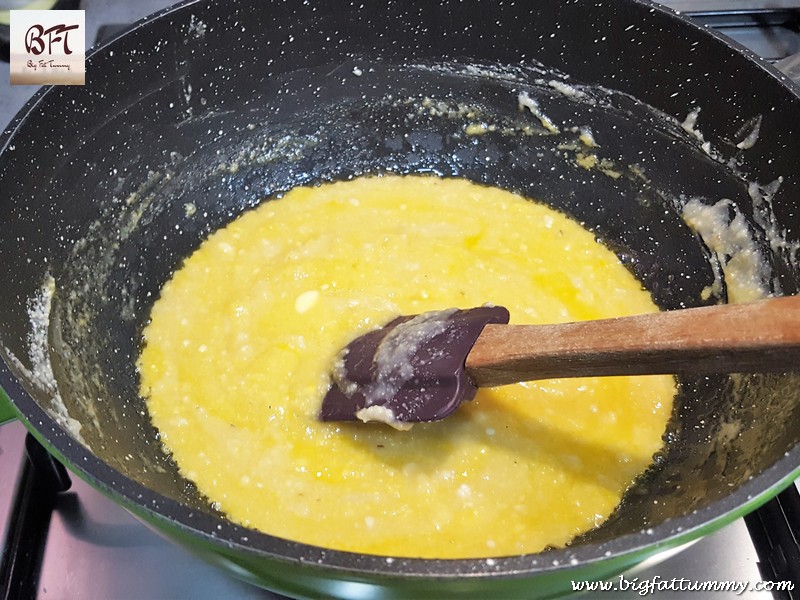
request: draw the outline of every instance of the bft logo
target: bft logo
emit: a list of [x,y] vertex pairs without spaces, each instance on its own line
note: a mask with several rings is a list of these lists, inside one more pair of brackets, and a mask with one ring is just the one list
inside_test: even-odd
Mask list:
[[25,47],[27,52],[39,56],[47,50],[48,55],[53,55],[53,47],[55,43],[58,51],[58,44],[60,43],[63,54],[68,55],[73,53],[68,44],[68,36],[70,31],[80,29],[80,25],[74,25],[58,24],[46,30],[42,25],[36,24],[28,29],[25,36]]
[[83,85],[85,81],[85,12],[81,10],[12,10],[10,16],[11,53],[10,58],[10,84],[15,85],[47,84],[66,85]]

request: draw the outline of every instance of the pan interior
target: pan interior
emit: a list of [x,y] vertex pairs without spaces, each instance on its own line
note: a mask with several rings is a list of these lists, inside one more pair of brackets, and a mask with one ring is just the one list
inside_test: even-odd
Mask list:
[[[538,65],[511,68],[476,63],[402,65],[354,59],[284,74],[271,82],[285,92],[256,106],[248,100],[198,114],[190,111],[153,140],[151,152],[138,151],[154,132],[142,127],[140,117],[173,96],[175,89],[149,95],[93,132],[92,141],[75,150],[51,183],[62,206],[90,205],[65,221],[59,257],[52,262],[39,297],[50,297],[49,358],[61,401],[70,417],[80,422],[80,439],[102,460],[144,486],[195,509],[214,511],[163,451],[138,391],[135,363],[149,311],[163,284],[205,237],[247,209],[299,185],[377,173],[435,173],[497,186],[543,201],[580,221],[621,257],[664,310],[726,301],[725,285],[707,294],[719,277],[713,252],[682,218],[682,209],[692,200],[711,205],[725,197],[748,224],[754,248],[778,274],[761,282],[767,292],[792,293],[797,291],[797,269],[771,241],[769,228],[754,204],[754,193],[770,194],[770,190],[757,189],[728,162],[704,150],[691,129],[624,94],[593,86],[582,86]],[[800,386],[795,376],[734,375],[683,379],[663,453],[608,523],[578,540],[576,544],[606,540],[681,516],[728,495],[791,450],[800,438]],[[29,357],[35,344],[22,335],[19,344],[7,341],[9,355]],[[32,384],[29,391],[52,413],[52,390]],[[93,166],[79,183],[73,179],[87,162]]]

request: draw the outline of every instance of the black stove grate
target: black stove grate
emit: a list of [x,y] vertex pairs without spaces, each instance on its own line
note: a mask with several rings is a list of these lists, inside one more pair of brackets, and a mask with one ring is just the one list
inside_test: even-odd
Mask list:
[[29,433],[25,439],[25,451],[10,515],[7,533],[0,559],[0,591],[2,600],[12,600],[35,598],[51,518],[58,494],[69,489],[71,480],[64,466],[52,457]]
[[778,600],[797,600],[800,596],[800,545],[798,541],[800,534],[800,494],[796,486],[792,485],[774,499],[745,517],[745,522],[759,559],[759,571],[765,581],[780,582],[793,582],[794,590],[773,590],[773,596]]
[[711,4],[700,2],[690,4],[702,10],[690,10],[684,13],[704,25],[717,30],[751,50],[769,62],[775,62],[800,51],[800,7],[772,9],[760,7],[754,8],[742,8],[737,5],[749,3],[740,1],[739,3],[729,2],[727,8],[703,9],[703,4]]

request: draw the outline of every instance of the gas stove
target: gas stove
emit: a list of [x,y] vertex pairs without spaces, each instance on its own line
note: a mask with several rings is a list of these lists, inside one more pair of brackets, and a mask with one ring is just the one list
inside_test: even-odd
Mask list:
[[[111,501],[77,478],[72,478],[42,450],[19,422],[0,426],[0,532],[4,541],[0,573],[1,600],[44,598],[55,600],[107,599],[111,600],[236,598],[247,599],[280,599],[278,595],[247,585],[210,566],[162,538]],[[733,582],[792,581],[795,591],[757,591],[752,584],[745,592],[714,592],[713,599],[740,598],[783,599],[800,598],[800,492],[793,486],[756,512],[675,553],[659,556],[624,575],[629,588],[604,592],[601,597],[611,599],[642,597],[642,587],[633,582]],[[774,62],[800,51],[800,0],[671,0],[663,2],[730,36],[765,59]],[[86,9],[87,39],[97,38],[171,4],[166,0],[83,0],[80,7]],[[5,126],[37,89],[31,86],[10,86],[7,77],[0,77],[0,127]],[[703,597],[702,593],[656,591],[653,595]]]

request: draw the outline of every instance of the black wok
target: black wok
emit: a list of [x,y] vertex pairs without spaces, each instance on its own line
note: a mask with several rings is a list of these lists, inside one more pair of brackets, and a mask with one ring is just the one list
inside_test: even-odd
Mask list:
[[[380,172],[432,172],[491,183],[544,201],[582,221],[621,256],[665,310],[727,300],[730,289],[708,242],[688,226],[680,213],[689,201],[711,204],[729,198],[729,214],[745,222],[755,256],[766,266],[758,282],[768,294],[796,294],[800,277],[797,261],[800,185],[800,97],[797,86],[730,43],[661,7],[632,0],[601,2],[338,2],[241,2],[190,1],[137,24],[89,56],[86,87],[54,87],[36,95],[0,138],[0,348],[0,382],[33,435],[81,477],[176,541],[249,581],[296,596],[387,597],[535,597],[566,592],[570,580],[607,577],[657,552],[703,535],[751,510],[791,483],[800,471],[800,380],[796,375],[683,377],[664,452],[607,523],[563,549],[490,560],[398,560],[326,550],[276,538],[232,524],[215,512],[163,451],[138,391],[134,364],[143,325],[164,281],[206,235],[256,204],[296,185]],[[579,161],[581,128],[590,128],[598,145],[595,164]],[[557,132],[525,106],[524,97],[534,98]],[[466,135],[465,126],[472,121],[496,126],[482,135]]]

